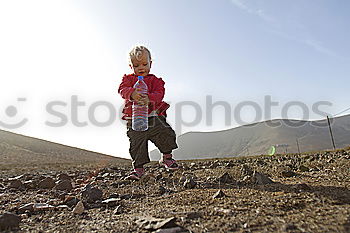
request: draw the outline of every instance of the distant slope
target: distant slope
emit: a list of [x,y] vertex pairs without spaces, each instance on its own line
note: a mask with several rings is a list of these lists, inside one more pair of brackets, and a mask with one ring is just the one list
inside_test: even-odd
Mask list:
[[26,165],[56,164],[54,163],[61,164],[98,163],[105,163],[110,161],[119,162],[124,164],[130,162],[127,159],[119,158],[86,150],[68,146],[44,140],[22,135],[0,130],[0,166],[13,165]]
[[[189,132],[179,136],[177,141],[180,148],[174,151],[174,156],[178,159],[216,158],[223,157],[228,157],[250,155],[266,154],[271,146],[284,144],[289,145],[287,148],[281,147],[277,147],[277,153],[285,153],[285,151],[294,153],[298,152],[296,140],[298,138],[301,152],[319,150],[332,149],[332,145],[327,120],[313,121],[304,121],[280,119],[276,119],[238,127],[223,131],[207,132]],[[332,119],[332,128],[336,143],[337,148],[342,148],[350,145],[350,115]],[[158,150],[153,150],[150,154],[152,160],[158,160],[160,155]],[[291,127],[296,124],[298,124],[298,127]]]

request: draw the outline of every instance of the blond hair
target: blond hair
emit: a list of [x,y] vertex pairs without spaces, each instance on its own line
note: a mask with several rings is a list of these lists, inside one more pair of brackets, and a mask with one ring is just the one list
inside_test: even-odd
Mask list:
[[151,55],[150,51],[146,47],[141,45],[136,45],[138,46],[133,47],[129,53],[129,63],[132,64],[131,59],[134,58],[137,60],[140,60],[142,55],[143,55],[144,52],[147,52],[149,56],[149,60],[152,61]]

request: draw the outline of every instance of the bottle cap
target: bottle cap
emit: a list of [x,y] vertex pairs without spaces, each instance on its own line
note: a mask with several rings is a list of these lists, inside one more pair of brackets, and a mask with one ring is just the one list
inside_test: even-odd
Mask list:
[[138,76],[138,80],[143,80],[144,77],[142,76]]

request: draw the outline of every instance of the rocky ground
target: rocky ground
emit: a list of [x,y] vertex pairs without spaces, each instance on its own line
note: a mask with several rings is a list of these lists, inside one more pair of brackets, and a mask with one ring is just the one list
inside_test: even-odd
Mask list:
[[147,165],[147,174],[141,181],[127,181],[122,178],[130,171],[130,167],[114,165],[92,169],[72,167],[57,169],[41,169],[21,171],[15,169],[2,171],[0,177],[0,230],[25,232],[29,231],[58,232],[211,232],[350,232],[350,148],[336,151],[320,152],[298,155],[280,155],[211,160],[201,160],[181,162],[183,169],[170,173],[154,164]]

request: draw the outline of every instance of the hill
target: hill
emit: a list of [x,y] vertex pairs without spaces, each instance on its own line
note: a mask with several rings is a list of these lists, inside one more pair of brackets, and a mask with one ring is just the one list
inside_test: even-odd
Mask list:
[[[276,119],[274,120],[266,121],[242,126],[222,131],[206,132],[189,132],[179,136],[177,140],[180,149],[174,150],[174,156],[178,159],[192,159],[209,158],[232,157],[248,155],[254,155],[267,154],[269,149],[274,145],[277,149],[277,153],[284,153],[289,152],[294,153],[298,153],[297,139],[301,152],[316,151],[329,149],[333,149],[330,135],[327,120],[309,121],[305,121],[282,119]],[[350,145],[350,115],[338,117],[331,120],[331,124],[337,148],[342,148]],[[151,160],[158,160],[160,157],[158,150],[153,150],[150,154]]]
[[130,163],[129,160],[86,150],[60,144],[44,140],[0,130],[0,168],[21,167],[28,167],[32,166],[41,167],[52,165],[58,166],[66,164],[70,166],[74,164],[76,165],[95,164],[104,164],[112,162],[115,163],[126,164]]

